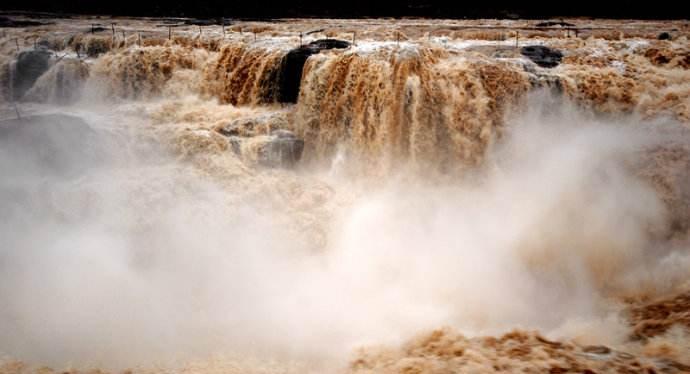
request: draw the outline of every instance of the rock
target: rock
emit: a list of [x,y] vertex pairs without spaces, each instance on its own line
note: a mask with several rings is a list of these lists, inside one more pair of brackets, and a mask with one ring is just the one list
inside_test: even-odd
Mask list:
[[241,119],[234,120],[227,124],[216,129],[221,134],[227,136],[239,136],[244,137],[255,136],[257,129],[262,126],[262,122],[254,118],[239,118]]
[[335,39],[322,39],[311,42],[307,47],[320,50],[331,49],[345,49],[350,47],[350,43],[346,41]]
[[82,119],[74,116],[58,114],[26,116],[20,119],[4,120],[0,121],[0,172],[4,178],[8,178],[79,175],[90,168],[100,164],[105,156],[105,139],[101,136]]
[[250,137],[252,136],[269,134],[276,129],[287,126],[287,121],[285,117],[282,113],[277,114],[272,114],[256,116],[248,118],[241,118],[233,120],[227,124],[217,127],[216,131],[223,135],[228,136]]
[[60,104],[67,104],[76,101],[81,95],[82,89],[85,82],[89,75],[89,65],[79,59],[66,57],[61,59],[57,62],[46,72],[41,76],[25,94],[23,99],[27,101],[44,102],[48,102]]
[[[217,131],[221,134],[230,137],[236,137],[241,135],[244,128],[242,125],[237,123],[237,121],[234,121],[229,124],[218,128],[217,127]],[[252,122],[247,122],[252,128],[255,123]]]
[[304,141],[298,138],[291,132],[287,130],[276,130],[269,136],[265,145],[259,152],[258,160],[260,164],[272,167],[293,167],[301,158],[304,146]]
[[671,40],[671,36],[670,33],[666,32],[663,32],[658,35],[658,40]]
[[533,88],[546,89],[553,95],[558,96],[562,94],[564,86],[560,76],[551,73],[542,69],[538,69],[533,63],[525,61],[521,63],[525,72],[528,73],[528,78],[530,83]]
[[541,22],[536,24],[536,27],[548,27],[557,26],[568,27],[572,27],[576,26],[574,24],[562,21],[544,21],[546,22]]
[[318,52],[308,47],[304,46],[290,51],[282,58],[278,76],[278,101],[285,103],[296,103],[299,91],[303,67],[309,56]]
[[280,68],[278,74],[278,101],[285,103],[296,103],[298,97],[303,68],[306,61],[311,55],[316,54],[323,50],[332,49],[344,49],[350,46],[350,42],[334,39],[320,39],[295,49],[291,50],[282,58]]
[[247,161],[270,167],[291,167],[300,160],[304,146],[304,141],[300,139],[292,132],[284,129],[288,124],[283,112],[255,117],[237,119],[226,125],[220,126],[214,130],[227,137],[230,148],[235,154]]
[[52,53],[44,49],[36,49],[23,51],[19,53],[13,67],[9,68],[15,70],[10,73],[12,77],[13,99],[21,99],[27,91],[31,88],[38,78],[46,72],[51,67],[51,59]]
[[230,147],[234,154],[240,157],[242,156],[241,148],[242,138],[238,136],[228,136],[228,140],[230,145]]
[[536,45],[531,46],[525,46],[521,48],[521,54],[527,57],[539,66],[541,67],[550,68],[557,66],[561,61],[563,56],[561,52],[557,50],[544,46]]
[[293,167],[301,158],[304,146],[304,141],[298,138],[291,132],[287,130],[275,130],[269,135],[260,135],[252,137],[244,137],[236,135],[229,135],[228,138],[230,149],[238,156],[247,161],[270,167]]
[[107,31],[110,31],[110,29],[99,25],[95,26],[92,26],[89,30],[85,30],[85,32],[96,33]]

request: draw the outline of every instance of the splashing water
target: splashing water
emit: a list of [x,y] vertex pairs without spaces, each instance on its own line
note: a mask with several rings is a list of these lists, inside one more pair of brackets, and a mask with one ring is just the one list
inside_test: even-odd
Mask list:
[[[111,37],[104,55],[59,61],[43,74],[23,99],[24,120],[5,119],[0,124],[0,295],[0,373],[30,372],[41,366],[149,372],[342,372],[567,371],[684,370],[690,351],[687,332],[690,206],[690,137],[687,126],[688,72],[682,63],[688,40],[654,41],[657,53],[628,41],[552,39],[548,42],[566,51],[563,64],[551,70],[539,68],[499,42],[434,43],[430,37],[393,42],[363,39],[350,49],[326,51],[310,56],[304,67],[298,103],[282,104],[275,99],[278,69],[291,40],[276,29],[259,41],[190,39],[187,34],[172,40],[152,38],[135,46]],[[267,167],[258,162],[276,130],[288,130],[304,140],[304,159],[294,168]],[[665,52],[673,58],[658,62]]]

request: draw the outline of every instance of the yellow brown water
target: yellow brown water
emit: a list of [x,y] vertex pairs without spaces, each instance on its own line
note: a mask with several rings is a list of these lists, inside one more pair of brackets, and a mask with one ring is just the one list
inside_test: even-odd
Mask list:
[[[67,158],[77,172],[47,174],[38,140],[22,138],[2,149],[0,196],[5,216],[0,224],[0,322],[0,373],[67,371],[148,372],[546,372],[682,372],[688,370],[688,229],[690,225],[689,30],[683,22],[573,20],[585,30],[575,38],[558,29],[539,30],[531,21],[291,20],[284,22],[241,22],[228,27],[224,38],[220,27],[177,26],[172,30],[146,19],[115,19],[115,32],[88,33],[92,19],[75,18],[36,28],[4,29],[0,37],[2,87],[9,87],[17,49],[32,49],[34,38],[55,52],[54,63],[17,105],[21,115],[61,113],[83,117],[91,128],[73,135],[85,148]],[[276,74],[284,54],[301,43],[298,34],[322,28],[307,38],[356,38],[356,46],[313,54],[305,63],[297,104],[277,103]],[[261,150],[277,129],[290,130],[305,142],[303,158],[295,168],[262,167]],[[562,64],[549,70],[532,65],[515,47],[514,29],[520,30],[519,45],[544,44],[564,52]],[[10,95],[3,89],[2,119],[17,116]],[[659,32],[675,29],[672,40],[656,40]]]

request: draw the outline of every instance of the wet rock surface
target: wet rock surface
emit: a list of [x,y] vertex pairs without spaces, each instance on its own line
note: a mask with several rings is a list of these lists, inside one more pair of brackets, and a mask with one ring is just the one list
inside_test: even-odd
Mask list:
[[538,23],[534,26],[541,27],[551,27],[555,26],[568,27],[573,27],[576,25],[574,24],[562,21],[545,21],[543,22]]
[[304,140],[299,138],[292,132],[284,129],[288,126],[287,118],[280,114],[236,119],[224,125],[216,127],[215,131],[227,137],[230,150],[243,159],[263,166],[274,167],[293,167],[301,158],[304,147]]
[[241,118],[233,120],[226,124],[217,128],[216,131],[223,135],[228,136],[251,137],[251,136],[268,134],[279,128],[284,127],[288,124],[285,119],[279,115],[270,115],[266,116],[262,116],[246,118]]
[[38,78],[50,68],[51,64],[51,58],[52,54],[49,50],[43,49],[34,49],[20,52],[17,57],[12,75],[13,99],[21,99],[27,91],[31,88]]
[[78,174],[98,164],[102,157],[104,148],[95,130],[79,117],[61,114],[51,114],[47,115],[39,115],[0,121],[0,169],[5,177],[11,177],[20,178],[26,175],[65,176]]
[[61,104],[68,104],[73,103],[81,97],[83,87],[89,75],[89,65],[80,59],[76,58],[66,57],[57,61],[47,72],[42,75],[24,95],[24,100],[28,101]]
[[285,103],[296,103],[299,95],[299,88],[302,75],[302,71],[307,59],[312,55],[328,49],[344,49],[350,46],[350,42],[334,39],[320,39],[290,51],[283,57],[278,75],[278,101]]
[[536,64],[541,67],[550,68],[554,67],[560,64],[563,57],[562,52],[545,46],[537,45],[533,45],[531,46],[526,46],[522,47],[520,51],[523,56],[527,57]]
[[275,130],[266,140],[265,146],[259,152],[259,156],[258,160],[260,164],[272,167],[293,167],[301,158],[304,146],[304,141],[288,130]]
[[269,135],[260,135],[252,137],[245,137],[238,135],[226,135],[227,133],[220,132],[228,137],[230,149],[238,156],[244,159],[266,167],[278,167],[289,168],[295,166],[302,156],[304,145],[304,141],[288,130],[275,130]]

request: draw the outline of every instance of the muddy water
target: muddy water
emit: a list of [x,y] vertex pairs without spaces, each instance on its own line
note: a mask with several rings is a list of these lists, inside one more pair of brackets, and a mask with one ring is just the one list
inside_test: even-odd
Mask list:
[[[75,18],[36,28],[4,29],[1,38],[4,63],[0,79],[8,90],[15,76],[16,43],[34,38],[55,53],[52,65],[17,104],[4,95],[2,146],[0,249],[0,351],[5,355],[0,371],[10,373],[61,369],[151,372],[301,372],[596,371],[685,370],[690,355],[687,314],[690,143],[687,27],[681,23],[584,21],[577,39],[563,30],[538,30],[528,21],[485,22],[408,20],[247,22],[222,28],[187,26],[168,28],[158,20],[115,19],[115,32],[89,33],[92,20]],[[351,48],[322,51],[305,61],[297,104],[276,102],[276,75],[284,55],[299,44],[298,33],[327,26],[302,42],[329,36],[357,42]],[[289,168],[265,166],[265,148],[275,130],[289,130],[305,142],[301,162]],[[520,45],[544,44],[564,52],[562,64],[549,69],[536,66],[514,48],[516,29]],[[656,41],[658,32],[676,27],[673,41]],[[15,103],[24,119],[17,127]]]

